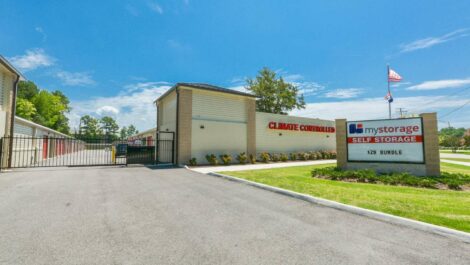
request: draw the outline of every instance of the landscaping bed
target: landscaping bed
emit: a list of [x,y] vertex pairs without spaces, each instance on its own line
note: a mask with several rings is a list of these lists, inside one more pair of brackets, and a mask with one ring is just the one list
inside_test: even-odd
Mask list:
[[336,167],[327,167],[325,168],[317,168],[312,170],[312,176],[318,178],[350,182],[354,182],[389,185],[400,186],[406,186],[426,188],[441,189],[464,190],[470,190],[470,175],[456,173],[442,172],[440,177],[428,176],[415,176],[408,173],[377,174],[375,171],[366,169],[362,170],[342,170]]

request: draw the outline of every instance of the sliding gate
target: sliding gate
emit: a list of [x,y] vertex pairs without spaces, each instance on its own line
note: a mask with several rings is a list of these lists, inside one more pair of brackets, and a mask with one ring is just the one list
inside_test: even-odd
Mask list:
[[11,168],[52,167],[77,166],[100,166],[113,165],[146,164],[173,163],[174,137],[174,133],[168,133],[160,140],[153,137],[130,139],[86,138],[77,139],[73,138],[33,137],[13,136],[15,137],[5,137],[0,140],[0,169]]

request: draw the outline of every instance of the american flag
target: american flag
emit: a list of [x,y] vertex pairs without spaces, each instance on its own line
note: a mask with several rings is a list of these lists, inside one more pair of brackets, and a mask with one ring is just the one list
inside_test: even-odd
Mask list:
[[393,70],[391,69],[389,69],[388,76],[388,81],[391,82],[400,82],[402,79],[402,77],[397,73]]

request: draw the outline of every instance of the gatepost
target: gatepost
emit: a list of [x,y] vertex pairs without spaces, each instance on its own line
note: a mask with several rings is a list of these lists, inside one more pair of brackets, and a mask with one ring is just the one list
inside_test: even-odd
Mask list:
[[419,176],[440,176],[440,164],[438,140],[437,118],[436,113],[423,113],[418,117],[414,118],[379,120],[349,121],[345,119],[336,119],[337,166],[342,169],[346,170],[365,169],[372,169],[379,173],[402,172],[407,172]]

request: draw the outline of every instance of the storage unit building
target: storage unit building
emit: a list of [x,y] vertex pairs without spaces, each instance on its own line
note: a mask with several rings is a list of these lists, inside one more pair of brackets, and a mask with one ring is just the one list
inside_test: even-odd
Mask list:
[[175,160],[178,165],[187,164],[191,158],[195,158],[199,164],[207,163],[205,156],[210,153],[218,156],[222,154],[230,154],[234,159],[237,154],[244,152],[248,154],[256,155],[262,152],[274,152],[283,153],[304,151],[335,150],[335,140],[334,121],[307,118],[267,113],[256,112],[256,97],[250,94],[206,84],[194,83],[178,83],[156,100],[157,110],[157,126],[159,132],[176,132]]

